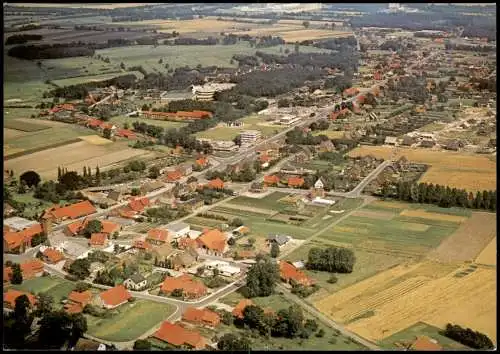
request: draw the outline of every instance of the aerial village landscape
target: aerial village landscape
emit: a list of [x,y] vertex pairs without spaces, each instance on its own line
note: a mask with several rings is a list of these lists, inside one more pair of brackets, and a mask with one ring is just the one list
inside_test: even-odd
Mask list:
[[384,3],[231,4],[225,3],[4,4],[4,77],[3,348],[10,350],[240,350],[496,350],[496,4],[420,3]]

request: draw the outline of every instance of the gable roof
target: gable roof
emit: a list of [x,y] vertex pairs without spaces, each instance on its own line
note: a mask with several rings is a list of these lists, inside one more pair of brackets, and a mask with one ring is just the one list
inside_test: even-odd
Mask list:
[[126,288],[122,285],[118,285],[99,294],[100,297],[105,304],[111,306],[116,306],[121,304],[127,301],[132,297]]
[[156,228],[149,230],[147,235],[146,240],[153,240],[157,241],[166,242],[169,240],[169,234],[167,230]]
[[171,171],[167,172],[167,180],[170,181],[175,181],[181,179],[183,176],[181,172],[177,170],[173,170],[175,171]]
[[289,280],[293,280],[299,283],[308,284],[306,285],[312,284],[312,280],[304,273],[296,268],[296,267],[289,263],[284,261],[280,261],[279,265],[280,269],[280,277],[288,281]]
[[424,351],[428,350],[430,351],[439,350],[443,350],[442,346],[435,342],[430,338],[426,336],[419,336],[411,346],[410,349],[420,351]]
[[67,206],[63,207],[59,207],[55,206],[47,211],[48,214],[53,216],[57,219],[67,217],[73,219],[92,214],[96,212],[95,208],[90,201],[87,200],[80,202]]
[[291,238],[290,236],[277,234],[269,234],[266,240],[269,241],[275,241],[279,246],[286,244]]
[[220,321],[220,315],[215,312],[211,311],[207,309],[197,309],[193,307],[188,307],[182,315],[182,319],[187,321],[194,322],[206,322],[214,324],[218,324]]
[[154,247],[152,245],[152,252],[157,255],[161,257],[166,258],[173,254],[175,251],[173,247],[168,243],[168,242],[160,246]]
[[180,346],[186,344],[198,349],[202,349],[206,345],[206,341],[199,333],[194,331],[190,331],[178,325],[166,321],[162,323],[162,324],[159,330],[153,336],[165,342],[172,344],[176,346]]
[[217,179],[210,180],[207,184],[207,185],[209,188],[220,189],[224,188],[224,182],[219,178],[215,178]]
[[32,277],[36,275],[38,273],[42,273],[44,270],[44,266],[43,262],[38,259],[32,259],[20,264],[21,271],[22,271],[23,278],[27,279]]
[[253,301],[249,299],[243,299],[235,306],[232,312],[233,315],[238,318],[242,319],[243,317],[243,312],[246,307],[252,305],[254,305]]
[[191,254],[188,252],[181,252],[173,257],[171,262],[175,265],[180,265],[186,267],[192,265],[196,260],[195,256]]
[[145,207],[150,205],[149,200],[147,197],[143,197],[141,198],[135,198],[131,200],[130,201],[128,205],[132,211],[138,212],[142,212],[145,208]]
[[146,241],[140,240],[135,240],[134,243],[134,247],[140,249],[146,250],[150,250],[153,248],[151,244]]
[[35,296],[33,294],[16,290],[12,289],[9,289],[8,291],[4,293],[4,303],[8,303],[11,307],[11,308],[15,308],[15,301],[19,296],[26,295],[32,307],[33,306],[37,303]]
[[297,177],[292,177],[288,178],[288,185],[291,186],[302,186],[305,182],[303,178]]
[[133,281],[136,284],[138,284],[142,282],[147,279],[145,277],[138,273],[135,273],[128,278]]
[[161,286],[161,290],[168,293],[173,291],[176,289],[182,289],[184,293],[195,295],[200,295],[205,294],[207,290],[206,286],[202,283],[198,281],[194,280],[194,278],[189,275],[185,274],[178,277],[166,277],[164,281]]
[[3,237],[9,248],[10,249],[16,248],[20,246],[24,243],[30,243],[32,237],[43,232],[43,228],[41,224],[35,224],[23,230],[17,232],[13,232],[9,231],[5,232],[4,233]]
[[264,181],[265,183],[276,184],[280,182],[280,178],[278,176],[274,175],[267,175],[265,176],[264,177]]
[[111,234],[114,232],[119,230],[120,229],[120,225],[116,223],[109,221],[105,220],[101,220],[102,230],[101,228],[101,233],[104,233]]
[[177,247],[180,249],[192,248],[196,248],[197,244],[196,240],[189,237],[183,237],[177,240]]
[[47,248],[43,253],[44,256],[48,258],[50,262],[55,263],[57,263],[64,259],[64,255],[59,251],[53,248]]
[[204,246],[209,249],[218,251],[223,252],[225,248],[226,244],[226,238],[222,232],[217,229],[213,229],[203,233],[201,236],[196,239],[200,245]]
[[90,245],[99,246],[104,246],[107,240],[107,234],[105,233],[93,233],[94,234],[91,234],[90,242],[89,240]]
[[208,164],[208,159],[205,157],[201,157],[195,161],[197,165],[204,166],[207,164]]
[[91,301],[93,295],[91,291],[87,290],[83,292],[72,291],[68,296],[68,300],[81,305],[84,307]]

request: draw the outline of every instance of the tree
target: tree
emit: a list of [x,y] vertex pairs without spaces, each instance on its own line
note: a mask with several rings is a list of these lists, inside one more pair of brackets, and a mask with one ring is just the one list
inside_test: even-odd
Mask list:
[[231,325],[233,322],[233,318],[234,318],[232,313],[226,310],[221,310],[220,314],[221,316],[221,320],[223,323],[227,325]]
[[307,28],[305,29],[309,28],[310,24],[310,22],[308,21],[303,21],[302,26],[303,24],[304,28]]
[[15,299],[14,316],[17,319],[27,319],[28,315],[29,308],[31,307],[31,304],[27,296],[23,294]]
[[40,293],[38,297],[36,314],[38,317],[42,317],[47,313],[51,312],[53,309],[54,300],[52,296],[46,293]]
[[39,174],[34,171],[28,171],[23,173],[20,177],[20,183],[24,183],[30,188],[33,186],[37,187],[41,180]]
[[246,284],[244,291],[247,297],[268,296],[272,294],[279,278],[279,269],[276,263],[268,258],[263,258],[249,268],[247,275]]
[[279,247],[277,243],[273,242],[271,246],[271,248],[270,253],[271,257],[276,258],[279,256],[280,251]]
[[23,277],[21,269],[19,264],[15,263],[12,266],[12,272],[11,283],[14,284],[22,284],[23,280]]
[[220,338],[217,343],[217,349],[224,351],[251,351],[250,345],[250,341],[246,337],[240,336],[239,337],[231,333],[227,333]]
[[61,176],[60,183],[65,186],[68,190],[75,190],[79,188],[81,180],[81,178],[77,173],[76,171],[70,171],[65,173]]
[[131,193],[132,196],[137,196],[141,194],[141,192],[139,188],[132,188]]
[[231,223],[231,226],[235,227],[239,227],[243,225],[244,225],[244,223],[242,219],[238,218],[234,218]]
[[252,305],[251,305],[244,307],[243,314],[243,319],[244,323],[248,325],[251,328],[258,328],[263,320],[264,316],[264,311],[261,307]]
[[160,170],[158,166],[153,166],[149,168],[149,178],[154,179],[158,178],[160,175]]
[[71,265],[69,271],[69,273],[74,275],[78,277],[80,279],[84,279],[90,275],[90,263],[88,259],[84,258],[82,259],[76,259]]
[[231,237],[227,240],[227,244],[230,246],[234,246],[236,243],[235,239],[232,237]]
[[129,129],[129,124],[130,123],[126,122],[124,123],[123,124],[123,128],[125,129]]
[[107,139],[111,139],[111,129],[107,128],[106,127],[103,131],[103,137]]
[[78,282],[75,287],[74,291],[79,292],[83,292],[89,289],[90,289],[90,285],[88,283],[82,282]]
[[92,233],[97,233],[101,232],[102,228],[102,224],[100,220],[94,219],[95,220],[90,220],[87,224],[84,229],[84,235],[89,239]]
[[151,350],[151,344],[148,340],[144,339],[139,339],[134,342],[133,350],[146,350],[148,351]]
[[233,140],[233,141],[236,145],[241,146],[242,142],[241,140],[241,136],[239,135],[237,135]]
[[[54,311],[46,314],[40,321],[40,327],[38,339],[40,347],[44,349],[59,349],[70,340],[73,335],[74,318],[72,316],[61,310],[62,311]],[[75,328],[75,336],[80,331],[80,326],[76,325]],[[84,315],[78,314],[82,317]]]
[[178,289],[174,289],[171,293],[171,296],[174,297],[182,297],[183,295],[183,290],[179,288]]

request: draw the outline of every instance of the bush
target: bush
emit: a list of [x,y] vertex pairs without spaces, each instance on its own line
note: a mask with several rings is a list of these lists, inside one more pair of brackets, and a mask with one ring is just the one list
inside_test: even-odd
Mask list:
[[328,283],[333,284],[337,283],[338,279],[335,275],[332,275],[327,281]]
[[325,337],[324,336],[325,333],[323,329],[320,329],[316,334],[315,336],[319,338]]

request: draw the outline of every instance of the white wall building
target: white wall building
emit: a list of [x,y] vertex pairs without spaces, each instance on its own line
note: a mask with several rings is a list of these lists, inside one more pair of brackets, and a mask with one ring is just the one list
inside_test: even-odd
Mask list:
[[168,230],[169,234],[171,234],[173,239],[176,239],[184,236],[190,233],[190,225],[182,222],[177,223],[167,225],[166,229]]
[[248,131],[243,131],[240,133],[241,141],[242,145],[246,145],[254,143],[261,137],[261,132],[257,130],[246,130]]

